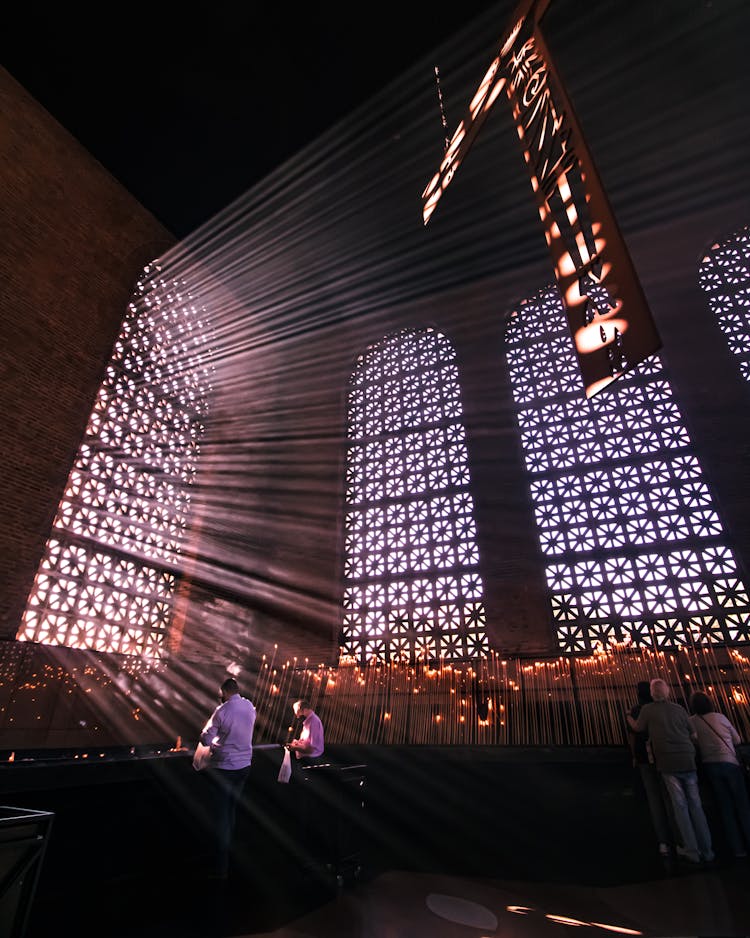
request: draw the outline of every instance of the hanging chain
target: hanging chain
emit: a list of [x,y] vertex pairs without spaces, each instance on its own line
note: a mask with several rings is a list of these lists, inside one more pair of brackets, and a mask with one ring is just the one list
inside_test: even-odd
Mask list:
[[438,95],[439,104],[443,128],[445,135],[444,139],[446,151],[449,148],[450,140],[448,133],[448,127],[444,108],[443,99],[440,83],[439,70],[436,65],[434,69]]

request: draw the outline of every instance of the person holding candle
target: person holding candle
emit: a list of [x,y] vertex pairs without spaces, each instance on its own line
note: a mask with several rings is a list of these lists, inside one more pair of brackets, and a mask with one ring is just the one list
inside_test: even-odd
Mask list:
[[298,738],[292,740],[288,745],[296,757],[296,763],[300,767],[319,764],[324,752],[324,728],[322,722],[311,706],[307,699],[302,698],[295,701],[293,705],[293,711],[296,718],[303,720],[301,730]]
[[230,676],[220,685],[220,703],[213,712],[200,734],[200,742],[210,747],[211,755],[207,772],[213,785],[213,797],[215,848],[215,863],[212,875],[219,879],[226,879],[229,871],[231,841],[235,824],[237,806],[250,770],[253,752],[253,734],[256,717],[256,708],[250,700],[240,695],[237,681]]
[[294,717],[303,721],[298,736],[286,744],[295,757],[292,761],[292,780],[295,784],[296,817],[300,838],[300,845],[307,855],[305,863],[309,863],[323,851],[329,834],[326,828],[326,801],[320,797],[321,779],[315,771],[309,772],[305,771],[321,763],[324,750],[324,730],[322,721],[312,708],[309,699],[301,698],[293,702]]

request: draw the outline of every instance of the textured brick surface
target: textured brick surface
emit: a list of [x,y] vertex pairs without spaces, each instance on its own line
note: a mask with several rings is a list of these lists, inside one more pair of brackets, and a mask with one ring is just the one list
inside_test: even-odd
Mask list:
[[0,480],[0,638],[13,638],[70,468],[137,276],[144,266],[174,243],[174,238],[1,68],[0,73],[0,208],[2,247],[0,251],[0,376],[4,452]]

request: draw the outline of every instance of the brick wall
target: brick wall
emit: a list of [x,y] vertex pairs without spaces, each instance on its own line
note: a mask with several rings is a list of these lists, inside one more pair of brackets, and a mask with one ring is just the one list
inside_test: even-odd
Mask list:
[[60,496],[78,446],[135,281],[143,266],[171,246],[176,240],[6,72],[0,68],[0,214],[2,218],[2,248],[0,252],[0,366],[3,455],[0,477],[0,639],[14,638]]

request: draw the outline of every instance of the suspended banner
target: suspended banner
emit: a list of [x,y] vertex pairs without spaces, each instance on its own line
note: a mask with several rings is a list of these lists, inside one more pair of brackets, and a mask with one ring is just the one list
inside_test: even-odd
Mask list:
[[502,94],[509,102],[563,301],[587,397],[591,397],[660,349],[661,341],[631,259],[570,102],[545,43],[539,23],[551,0],[523,0],[511,18],[511,25],[469,105],[468,112],[452,136],[438,170],[423,191],[423,219],[425,226],[481,129],[493,104]]

